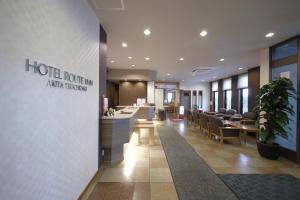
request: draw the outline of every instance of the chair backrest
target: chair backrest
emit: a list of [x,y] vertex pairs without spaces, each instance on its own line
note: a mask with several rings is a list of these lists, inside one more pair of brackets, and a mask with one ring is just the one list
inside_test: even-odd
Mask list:
[[208,129],[208,119],[206,115],[207,114],[201,113],[199,115],[199,119],[201,127],[205,129]]
[[246,112],[241,116],[245,119],[256,120],[258,116],[257,113],[253,112]]
[[226,114],[233,115],[237,113],[238,112],[234,109],[228,109],[226,112]]
[[220,135],[220,127],[223,127],[224,125],[221,119],[215,116],[211,116],[213,117],[210,119],[212,121],[211,126],[210,128],[213,133],[219,135]]
[[220,108],[218,112],[218,113],[225,114],[226,114],[226,108]]
[[197,122],[199,118],[199,114],[198,111],[194,111],[196,110],[192,111],[192,115],[193,115],[194,122]]

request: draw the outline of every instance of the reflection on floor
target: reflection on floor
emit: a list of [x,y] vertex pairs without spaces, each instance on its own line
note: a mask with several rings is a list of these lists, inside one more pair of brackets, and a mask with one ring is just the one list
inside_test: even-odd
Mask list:
[[125,160],[116,166],[110,166],[105,169],[103,175],[99,178],[98,182],[90,196],[89,200],[103,199],[108,200],[120,199],[147,200],[153,200],[157,199],[162,200],[167,199],[174,200],[178,199],[165,154],[156,131],[155,132],[155,146],[148,146],[148,134],[146,129],[143,129],[141,136],[141,145],[137,146],[136,144],[137,140],[136,135],[133,136],[129,144],[125,144]]
[[[98,182],[88,199],[91,200],[101,199],[112,200],[116,199],[153,200],[159,199],[160,200],[170,199],[174,200],[178,199],[166,157],[159,139],[158,133],[155,130],[155,146],[148,146],[148,137],[147,130],[143,130],[141,140],[142,145],[136,146],[136,137],[133,137],[130,143],[125,146],[125,160],[116,166],[107,167],[101,177],[98,178]],[[216,173],[288,173],[300,178],[300,166],[282,158],[277,161],[265,160],[258,155],[254,139],[250,137],[247,138],[247,143],[240,145],[232,141],[221,145],[215,140],[208,139],[206,135],[200,132],[198,127],[187,127],[186,121],[174,122],[168,120],[164,122],[157,122],[154,124],[168,125],[172,126],[186,139],[188,143],[192,145],[195,150],[208,164]]]

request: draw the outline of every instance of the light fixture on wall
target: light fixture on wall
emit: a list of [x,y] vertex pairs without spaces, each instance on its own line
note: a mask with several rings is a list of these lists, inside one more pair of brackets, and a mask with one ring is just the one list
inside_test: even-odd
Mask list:
[[129,55],[128,59],[132,59],[131,55],[130,57]]
[[111,59],[110,63],[114,63],[116,61],[112,60]]
[[178,60],[183,61],[184,61],[184,58],[182,57]]
[[122,44],[122,48],[123,46],[124,48],[128,46],[126,42],[123,42]]
[[149,57],[145,57],[145,61],[146,59],[147,61],[151,59]]
[[244,68],[241,67],[237,69],[241,70]]
[[226,60],[224,58],[220,58],[219,61],[222,62]]
[[130,66],[135,67],[135,65],[133,64]]

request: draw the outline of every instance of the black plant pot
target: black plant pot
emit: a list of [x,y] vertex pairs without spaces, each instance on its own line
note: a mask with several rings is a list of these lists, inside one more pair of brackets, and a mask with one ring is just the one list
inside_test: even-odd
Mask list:
[[271,144],[263,143],[259,141],[257,141],[257,146],[259,154],[263,157],[266,158],[273,160],[277,160],[279,158],[280,154],[280,145],[276,143]]

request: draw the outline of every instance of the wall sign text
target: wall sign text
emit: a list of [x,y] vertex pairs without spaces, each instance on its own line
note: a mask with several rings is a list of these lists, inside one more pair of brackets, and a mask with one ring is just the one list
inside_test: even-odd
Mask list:
[[47,77],[49,79],[48,80],[46,84],[47,87],[56,88],[61,88],[80,91],[87,91],[87,90],[89,86],[93,86],[93,81],[82,76],[71,73],[52,66],[41,63],[39,63],[35,61],[31,64],[29,59],[26,59],[26,63],[25,68],[26,72],[30,72],[38,75]]

